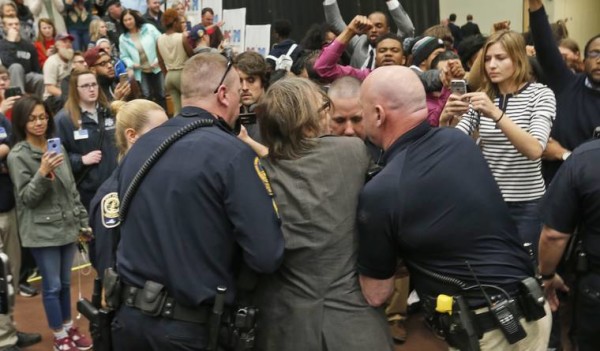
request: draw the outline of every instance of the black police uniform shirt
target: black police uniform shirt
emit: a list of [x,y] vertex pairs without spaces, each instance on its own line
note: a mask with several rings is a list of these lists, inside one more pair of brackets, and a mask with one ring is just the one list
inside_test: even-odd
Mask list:
[[97,271],[99,276],[102,277],[106,268],[113,266],[114,262],[114,246],[118,240],[117,233],[118,227],[120,223],[119,218],[120,200],[118,196],[118,167],[107,180],[101,185],[90,203],[89,218],[89,224],[94,234],[94,239],[89,242],[89,257],[92,265]]
[[[282,260],[284,247],[283,237],[272,199],[267,191],[268,183],[256,154],[220,122],[213,126],[200,128],[188,134],[173,144],[147,174],[130,204],[128,212],[120,225],[121,239],[117,254],[118,273],[126,283],[140,287],[148,280],[164,284],[168,293],[179,303],[190,306],[208,303],[215,297],[217,285],[228,287],[226,302],[231,303],[235,294],[233,270],[242,257],[250,268],[260,273],[270,273],[277,269]],[[122,161],[118,178],[119,196],[122,200],[127,188],[143,163],[166,138],[199,118],[214,118],[207,111],[193,107],[184,107],[178,116],[143,135],[133,146]]]
[[589,260],[590,266],[600,271],[600,140],[595,140],[584,144],[574,150],[572,154],[563,164],[554,178],[542,200],[540,207],[542,222],[547,226],[560,232],[571,234],[577,229],[584,243],[584,247]]
[[[520,244],[518,234],[498,187],[480,150],[470,138],[457,130],[449,128],[432,128],[425,122],[411,130],[396,141],[384,154],[385,168],[366,184],[360,196],[358,213],[359,247],[358,267],[360,274],[377,279],[389,279],[396,273],[398,257],[405,260],[417,291],[424,296],[436,296],[441,293],[453,294],[456,290],[450,285],[439,284],[410,267],[412,263],[447,277],[459,279],[473,286],[476,281],[466,265],[467,260],[481,283],[499,286],[514,294],[520,280],[533,274],[533,264],[524,248]],[[473,306],[484,303],[480,298],[467,300]]]

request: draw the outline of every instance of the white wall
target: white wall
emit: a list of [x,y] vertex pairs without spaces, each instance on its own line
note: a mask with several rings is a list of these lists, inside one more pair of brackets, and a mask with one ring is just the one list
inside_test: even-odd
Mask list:
[[568,19],[567,23],[567,27],[569,31],[569,36],[579,43],[582,51],[586,42],[592,37],[600,33],[600,21],[598,21],[598,14],[600,14],[600,0],[546,0],[544,3],[549,16],[549,20],[554,22],[560,19]]
[[[471,13],[474,18],[474,22],[478,24],[482,33],[487,35],[491,32],[492,24],[504,20],[511,20],[511,29],[519,32],[523,32],[523,0],[439,0],[440,4],[440,15],[442,19],[447,18],[451,13],[455,13],[457,17],[456,25],[461,26],[466,22],[466,16]],[[562,0],[571,2],[572,0]]]
[[[528,30],[527,0],[439,0],[441,18],[447,18],[452,12],[457,14],[457,24],[460,26],[466,22],[466,15],[471,13],[474,17],[474,22],[478,24],[483,34],[489,34],[493,23],[506,19],[511,20],[511,29],[520,32]],[[551,22],[567,18],[567,26],[570,37],[578,42],[582,50],[586,42],[592,37],[600,33],[600,21],[597,20],[600,13],[600,0],[544,0],[545,7]]]

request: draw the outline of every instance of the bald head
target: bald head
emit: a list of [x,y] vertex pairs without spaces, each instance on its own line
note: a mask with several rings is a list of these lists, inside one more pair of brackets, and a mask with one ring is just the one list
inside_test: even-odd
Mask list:
[[361,88],[360,97],[365,126],[365,132],[374,144],[386,149],[398,138],[422,122],[427,119],[427,111],[425,91],[420,79],[411,69],[400,66],[386,66],[374,70],[364,81]]
[[328,95],[333,103],[332,109],[330,111],[330,128],[333,135],[355,136],[365,139],[362,115],[359,100],[361,82],[357,79],[349,76],[345,76],[334,81],[328,91]]

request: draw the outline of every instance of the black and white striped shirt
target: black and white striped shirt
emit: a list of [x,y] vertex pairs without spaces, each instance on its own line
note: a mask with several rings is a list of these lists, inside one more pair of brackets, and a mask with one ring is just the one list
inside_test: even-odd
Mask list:
[[[541,159],[531,160],[519,152],[504,134],[502,130],[496,127],[494,120],[486,116],[481,116],[479,128],[482,151],[499,186],[505,201],[510,202],[528,201],[538,199],[544,195],[545,187],[541,172]],[[504,118],[509,118],[520,127],[538,140],[544,150],[545,149],[556,113],[556,103],[554,93],[544,85],[537,83],[532,83],[527,85],[515,94],[504,95],[495,98],[494,103],[505,112]],[[471,109],[460,121],[457,128],[471,135],[478,128],[478,113]]]

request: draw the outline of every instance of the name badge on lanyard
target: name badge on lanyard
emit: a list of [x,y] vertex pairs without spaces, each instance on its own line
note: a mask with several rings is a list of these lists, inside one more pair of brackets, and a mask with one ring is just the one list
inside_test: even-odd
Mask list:
[[5,128],[1,127],[0,128],[0,140],[6,139],[8,136],[7,132],[6,132]]
[[74,130],[74,139],[77,140],[83,140],[88,139],[89,135],[88,130],[84,129]]

